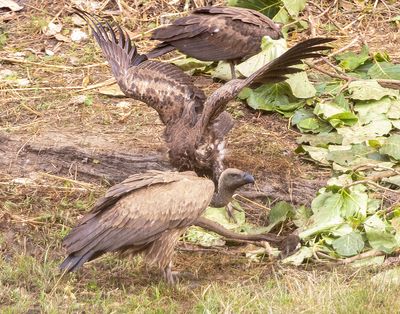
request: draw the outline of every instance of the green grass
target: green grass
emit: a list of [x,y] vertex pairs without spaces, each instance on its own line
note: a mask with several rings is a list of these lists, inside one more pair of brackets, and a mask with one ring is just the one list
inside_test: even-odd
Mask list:
[[[3,313],[23,313],[31,311],[50,313],[66,312],[137,313],[391,313],[400,312],[400,302],[398,298],[398,287],[372,284],[370,280],[380,269],[360,270],[340,267],[329,270],[320,267],[294,268],[281,266],[275,263],[251,263],[244,257],[238,255],[182,253],[177,254],[176,269],[194,274],[192,278],[185,278],[175,287],[170,287],[160,281],[158,269],[146,268],[141,258],[128,258],[122,259],[110,254],[88,264],[77,273],[62,276],[57,267],[64,257],[61,241],[81,214],[90,208],[103,189],[99,187],[96,193],[54,188],[32,189],[28,187],[9,186],[0,190],[0,205],[3,214],[0,223],[0,301]],[[54,186],[60,186],[59,182],[54,182]]]
[[[349,274],[338,271],[326,272],[317,271],[287,270],[276,271],[267,277],[256,276],[243,282],[240,278],[243,274],[237,274],[237,280],[233,278],[219,282],[211,280],[207,283],[203,280],[195,285],[189,281],[185,281],[176,287],[169,287],[161,282],[157,282],[156,275],[149,283],[144,281],[137,285],[130,283],[129,273],[123,279],[117,275],[117,281],[112,267],[107,270],[101,269],[101,262],[87,267],[79,274],[66,276],[61,279],[57,269],[58,261],[37,259],[31,256],[20,254],[7,261],[3,257],[0,263],[2,271],[0,277],[0,299],[5,313],[25,312],[36,309],[44,312],[73,311],[99,312],[169,313],[185,312],[194,313],[292,313],[296,312],[307,313],[395,313],[400,311],[400,303],[398,299],[398,288],[394,286],[376,286],[368,283],[370,275],[366,273],[359,273],[356,278],[350,279]],[[132,273],[132,277],[140,275]],[[110,257],[110,263],[115,258]]]

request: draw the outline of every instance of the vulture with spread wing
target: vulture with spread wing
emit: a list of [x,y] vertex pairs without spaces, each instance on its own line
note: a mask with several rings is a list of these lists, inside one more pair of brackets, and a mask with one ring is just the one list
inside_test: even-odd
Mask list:
[[160,56],[176,49],[187,55],[203,61],[216,61],[225,60],[230,62],[232,74],[234,78],[234,64],[250,57],[261,51],[261,37],[268,36],[275,40],[283,37],[279,27],[270,19],[264,15],[254,10],[244,8],[217,6],[213,7],[209,6],[195,9],[190,15],[177,19],[170,25],[154,30],[152,33],[151,39],[162,41],[155,48],[147,54],[148,59]]
[[218,191],[214,194],[214,184],[211,180],[199,177],[193,172],[172,172],[150,171],[140,174],[132,175],[122,182],[109,189],[104,197],[98,200],[94,207],[65,238],[63,243],[66,248],[68,256],[60,266],[61,270],[70,271],[76,270],[86,262],[94,259],[107,252],[127,252],[133,254],[144,253],[147,262],[158,265],[167,283],[175,283],[171,269],[174,248],[183,232],[203,213],[209,203],[221,205],[225,205],[229,203],[236,189],[248,183],[254,183],[253,176],[237,169],[229,168],[222,173],[219,179]]
[[213,178],[216,183],[223,169],[223,162],[225,151],[225,136],[233,126],[233,121],[225,109],[229,101],[235,98],[244,87],[253,87],[265,83],[278,82],[286,79],[285,75],[303,71],[294,65],[300,64],[302,59],[322,56],[321,50],[330,49],[322,44],[334,40],[330,38],[315,38],[303,41],[290,49],[276,59],[265,65],[247,78],[231,80],[206,98],[205,93],[194,85],[191,78],[176,66],[166,63],[148,60],[146,56],[138,53],[126,32],[117,26],[117,34],[108,23],[101,23],[95,18],[83,11],[77,9],[77,13],[86,20],[92,29],[94,36],[110,65],[113,74],[125,95],[144,102],[156,110],[162,122],[165,126],[164,136],[168,147],[171,164],[181,171],[192,170],[201,176],[205,175]]

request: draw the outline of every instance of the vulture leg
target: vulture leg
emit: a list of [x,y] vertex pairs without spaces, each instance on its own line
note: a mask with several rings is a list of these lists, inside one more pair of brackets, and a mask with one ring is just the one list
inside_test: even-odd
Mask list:
[[232,81],[234,79],[236,79],[235,66],[235,62],[231,61],[228,61],[230,66],[231,73],[231,77]]
[[235,223],[237,223],[237,221],[234,215],[234,211],[235,209],[232,204],[233,203],[229,203],[226,207],[226,211],[228,215],[229,219],[230,220],[234,222]]
[[177,272],[173,272],[172,269],[172,261],[170,261],[166,267],[162,269],[162,274],[165,281],[170,285],[174,285],[176,282],[175,278],[177,274]]

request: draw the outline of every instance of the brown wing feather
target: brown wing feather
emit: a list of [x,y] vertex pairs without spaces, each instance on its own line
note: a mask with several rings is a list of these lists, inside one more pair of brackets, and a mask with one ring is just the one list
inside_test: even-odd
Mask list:
[[227,104],[231,99],[235,98],[244,87],[251,86],[251,87],[259,85],[261,83],[273,83],[283,81],[288,78],[285,75],[300,72],[303,70],[292,66],[302,63],[302,59],[323,56],[322,50],[332,49],[322,44],[336,40],[332,38],[312,38],[304,41],[296,45],[277,58],[262,67],[247,78],[242,80],[238,79],[229,81],[208,97],[204,105],[204,110],[201,117],[198,121],[198,125],[203,129],[207,127],[211,121],[215,119],[224,111]]
[[140,180],[140,175],[133,176],[108,191],[105,197],[98,202],[91,213],[78,224],[63,241],[69,255],[60,267],[69,271],[80,267],[83,263],[96,257],[106,252],[122,250],[129,248],[139,251],[145,248],[153,241],[160,237],[165,231],[177,228],[181,229],[190,225],[204,210],[209,203],[213,194],[214,186],[210,180],[198,177],[191,173],[173,173],[147,172]]
[[144,102],[153,108],[158,112],[163,123],[166,124],[181,117],[181,115],[187,113],[187,116],[194,120],[189,122],[193,124],[196,120],[196,112],[201,112],[203,104],[206,98],[203,92],[193,84],[192,78],[177,67],[170,64],[152,61],[147,61],[147,57],[137,53],[135,45],[132,45],[129,36],[117,24],[117,34],[108,23],[102,23],[89,14],[76,8],[77,13],[86,20],[93,32],[95,38],[102,50],[104,55],[110,64],[114,75],[122,91],[128,96]]
[[130,68],[124,77],[119,80],[119,84],[123,92],[128,96],[146,103],[157,111],[163,124],[168,124],[184,116],[192,119],[191,123],[196,122],[196,112],[201,112],[205,101],[206,97],[203,91],[193,85],[192,78],[174,65],[155,61],[147,61],[142,63],[137,67]]
[[222,7],[205,7],[194,10],[191,15],[178,19],[171,25],[155,30],[150,38],[162,41],[155,49],[147,54],[148,58],[162,55],[164,53],[171,51],[171,46],[188,55],[201,60],[212,61],[242,59],[255,54],[260,51],[260,41],[263,36],[269,36],[275,39],[279,39],[282,35],[279,29],[270,19],[254,10],[240,8]]

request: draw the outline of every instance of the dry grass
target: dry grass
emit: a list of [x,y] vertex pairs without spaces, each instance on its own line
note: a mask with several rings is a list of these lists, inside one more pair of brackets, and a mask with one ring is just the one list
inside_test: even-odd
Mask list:
[[[74,182],[74,173],[64,179],[35,173],[28,174],[22,169],[13,169],[7,164],[2,167],[0,179],[0,298],[1,310],[6,313],[43,312],[72,312],[215,313],[289,313],[293,312],[316,313],[389,313],[400,312],[397,288],[390,286],[374,286],[369,283],[371,276],[378,270],[360,271],[343,268],[330,270],[312,266],[302,269],[290,269],[269,261],[254,264],[231,248],[227,253],[195,253],[181,252],[177,254],[176,264],[177,270],[193,272],[194,278],[185,279],[174,289],[158,283],[159,275],[155,269],[145,269],[140,259],[121,260],[111,255],[89,264],[78,274],[61,276],[57,267],[63,257],[61,240],[79,217],[88,210],[105,189],[102,185]],[[165,149],[161,137],[162,127],[155,112],[135,101],[129,100],[130,107],[115,106],[121,99],[103,96],[89,86],[106,81],[112,76],[93,40],[83,44],[63,43],[44,35],[40,29],[51,20],[63,23],[66,32],[73,27],[67,2],[51,1],[27,0],[24,11],[16,13],[14,18],[0,27],[0,71],[5,69],[14,71],[14,79],[0,81],[0,133],[26,144],[35,142],[45,145],[72,145],[112,151],[144,152]],[[293,156],[296,135],[287,131],[287,121],[273,115],[257,117],[236,103],[230,109],[240,123],[230,135],[231,154],[228,163],[259,173],[267,169],[283,178],[300,176],[311,177],[321,175],[320,169],[302,162]],[[382,42],[394,61],[400,61],[399,30],[389,19],[400,14],[398,4],[390,5],[390,1],[377,1],[377,7],[360,8],[345,0],[349,14],[343,14],[333,9],[321,15],[331,1],[314,1],[310,6],[315,33],[322,35],[328,34],[339,37],[338,46],[344,46],[354,41],[355,35],[360,37],[349,49],[358,51],[363,41],[369,44],[371,51],[382,50]],[[140,51],[147,51],[154,44],[146,40],[148,31],[182,11],[185,3],[155,2],[120,1],[124,9],[123,14],[112,17],[129,30]],[[32,176],[35,180],[27,185],[10,184],[11,179]],[[209,91],[219,85],[200,78],[197,82]],[[115,1],[103,1],[105,12],[116,9]],[[29,79],[30,87],[16,86],[16,79]],[[334,31],[327,31],[326,26],[333,21],[338,28]],[[303,33],[290,38],[295,41],[310,34]],[[45,48],[55,52],[54,56],[44,55]],[[23,54],[25,61],[9,61]],[[82,96],[85,101],[76,101],[75,96]],[[206,4],[198,1],[194,2],[199,6]]]

